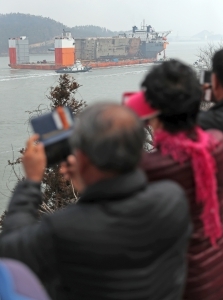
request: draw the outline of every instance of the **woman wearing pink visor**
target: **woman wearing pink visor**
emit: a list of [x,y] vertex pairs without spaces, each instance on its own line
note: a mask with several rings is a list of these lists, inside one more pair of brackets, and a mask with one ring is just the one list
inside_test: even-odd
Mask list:
[[196,123],[201,97],[201,89],[195,74],[191,68],[177,61],[169,61],[155,67],[146,77],[142,84],[144,91],[135,94],[127,98],[123,103],[132,109],[153,128],[155,152],[145,153],[141,166],[145,171],[150,182],[162,179],[170,179],[179,183],[185,190],[187,194],[194,228],[188,251],[188,276],[185,290],[184,299],[197,300],[218,300],[223,299],[223,232],[222,228],[223,220],[223,134],[217,130],[203,131]]

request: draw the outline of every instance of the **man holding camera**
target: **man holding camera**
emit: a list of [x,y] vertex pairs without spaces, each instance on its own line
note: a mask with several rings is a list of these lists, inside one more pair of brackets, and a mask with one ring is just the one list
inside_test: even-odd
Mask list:
[[40,186],[46,164],[46,157],[42,143],[36,143],[38,136],[30,137],[23,159],[23,164],[27,179],[19,184],[13,194],[0,238],[0,255],[16,259],[25,263],[39,276],[53,299],[77,300],[82,299],[130,299],[177,300],[181,298],[186,272],[185,256],[190,230],[189,214],[184,192],[178,185],[169,181],[148,184],[145,176],[138,168],[144,141],[144,131],[143,126],[135,114],[126,107],[115,104],[98,104],[87,108],[76,121],[70,142],[74,155],[69,156],[66,163],[62,163],[62,172],[67,179],[71,180],[74,186],[81,191],[81,197],[77,204],[71,205],[65,209],[44,217],[38,223],[38,207],[42,202]]
[[199,115],[198,119],[198,123],[202,128],[206,130],[209,129],[217,129],[223,131],[223,50],[218,50],[214,55],[212,59],[212,71],[211,82],[212,90],[214,101],[216,104],[209,109],[208,111],[202,112]]

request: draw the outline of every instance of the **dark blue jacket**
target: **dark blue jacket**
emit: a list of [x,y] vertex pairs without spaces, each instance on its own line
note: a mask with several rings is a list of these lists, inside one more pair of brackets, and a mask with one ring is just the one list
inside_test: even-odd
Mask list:
[[91,185],[83,194],[79,202],[53,214],[46,216],[38,223],[38,208],[42,200],[39,185],[28,181],[22,182],[18,185],[11,200],[0,238],[0,256],[15,258],[27,264],[39,277],[45,285],[53,299],[80,300],[90,299],[101,300],[111,299],[120,300],[162,300],[177,300],[181,299],[186,273],[186,257],[187,245],[190,232],[190,224],[187,201],[183,190],[176,184],[170,181],[148,184],[144,175],[140,170]]
[[213,106],[207,111],[203,111],[199,113],[198,118],[198,123],[204,130],[211,129],[217,129],[223,132],[223,100],[221,100]]

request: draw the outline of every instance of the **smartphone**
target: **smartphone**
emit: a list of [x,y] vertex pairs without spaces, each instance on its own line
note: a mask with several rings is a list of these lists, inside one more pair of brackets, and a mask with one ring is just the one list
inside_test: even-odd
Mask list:
[[37,117],[32,118],[30,122],[34,132],[40,136],[40,140],[44,145],[47,158],[47,165],[50,166],[57,164],[60,162],[65,161],[67,157],[71,154],[71,151],[69,143],[69,139],[71,135],[73,130],[74,122],[72,111],[69,107],[59,107],[50,112]]
[[200,83],[201,85],[206,84],[211,84],[211,76],[212,72],[211,71],[203,70],[202,70],[200,74]]

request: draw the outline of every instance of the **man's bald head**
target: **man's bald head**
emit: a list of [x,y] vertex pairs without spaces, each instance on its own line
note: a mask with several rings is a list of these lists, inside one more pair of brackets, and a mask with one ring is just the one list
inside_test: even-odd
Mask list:
[[78,149],[82,151],[98,169],[106,171],[114,171],[120,173],[124,173],[132,170],[136,168],[141,156],[144,139],[144,132],[143,125],[136,115],[126,107],[116,104],[95,104],[85,109],[76,121],[74,131],[70,141],[73,149]]

